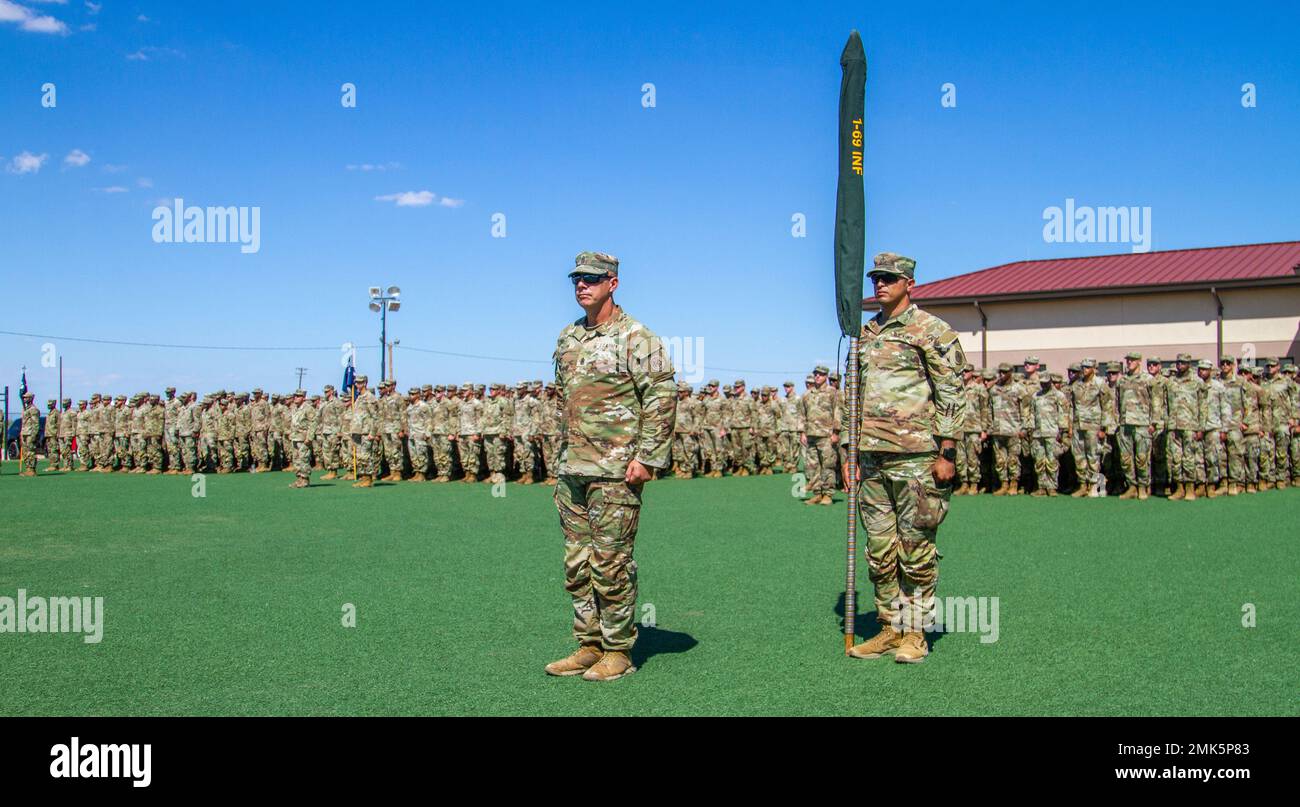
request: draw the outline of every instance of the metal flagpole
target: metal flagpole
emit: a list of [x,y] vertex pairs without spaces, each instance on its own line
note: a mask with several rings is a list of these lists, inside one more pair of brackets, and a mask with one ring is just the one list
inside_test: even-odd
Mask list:
[[[357,463],[356,444],[352,443],[353,476],[354,480],[357,479]],[[355,380],[350,389],[351,393],[351,408],[355,408],[356,393],[355,390]]]
[[849,440],[846,475],[846,485],[848,489],[847,514],[847,561],[844,628],[845,652],[849,651],[855,643],[856,589],[856,552],[858,517],[858,455],[860,420],[859,381],[859,352],[860,338],[856,336],[850,340],[850,349],[846,371],[846,394],[848,398]]

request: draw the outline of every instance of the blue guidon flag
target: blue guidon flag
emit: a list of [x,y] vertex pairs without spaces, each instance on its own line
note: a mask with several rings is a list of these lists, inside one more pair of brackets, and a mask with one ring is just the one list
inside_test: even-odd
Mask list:
[[352,399],[353,389],[355,382],[355,370],[352,357],[349,357],[347,366],[346,366],[343,378],[341,392],[341,397],[348,399]]

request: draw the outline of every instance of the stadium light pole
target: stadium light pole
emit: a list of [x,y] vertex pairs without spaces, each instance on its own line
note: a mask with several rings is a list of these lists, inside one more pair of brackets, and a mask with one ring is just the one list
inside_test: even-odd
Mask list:
[[381,370],[380,377],[381,381],[387,379],[386,372],[387,367],[386,360],[387,347],[386,332],[386,314],[390,311],[397,312],[400,308],[400,288],[395,286],[389,286],[385,292],[379,287],[369,287],[369,310],[381,313]]

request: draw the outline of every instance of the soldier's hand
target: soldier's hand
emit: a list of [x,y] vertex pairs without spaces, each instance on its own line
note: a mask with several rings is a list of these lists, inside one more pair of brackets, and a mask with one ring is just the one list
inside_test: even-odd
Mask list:
[[645,466],[637,460],[632,460],[629,464],[625,473],[625,482],[630,485],[639,485],[651,480],[653,477],[651,471]]
[[806,446],[808,443],[807,436],[801,433],[800,438],[800,444]]
[[1199,431],[1194,432],[1194,439],[1198,440],[1198,441],[1203,439],[1204,433],[1205,432]]
[[849,464],[846,462],[841,464],[841,475],[847,485],[856,485],[860,480],[861,472],[859,467],[854,467],[855,474],[851,479]]
[[940,486],[944,486],[950,483],[955,477],[955,464],[941,456],[936,458],[932,468],[932,475],[936,482]]

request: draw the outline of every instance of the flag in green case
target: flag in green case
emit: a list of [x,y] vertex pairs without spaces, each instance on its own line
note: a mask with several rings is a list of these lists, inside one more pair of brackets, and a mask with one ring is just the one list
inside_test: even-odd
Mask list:
[[854,29],[845,45],[840,60],[842,71],[839,111],[839,168],[836,206],[834,263],[837,310],[841,331],[845,336],[854,337],[860,333],[861,324],[865,254],[865,210],[863,177],[864,165],[864,115],[866,59],[859,33]]

